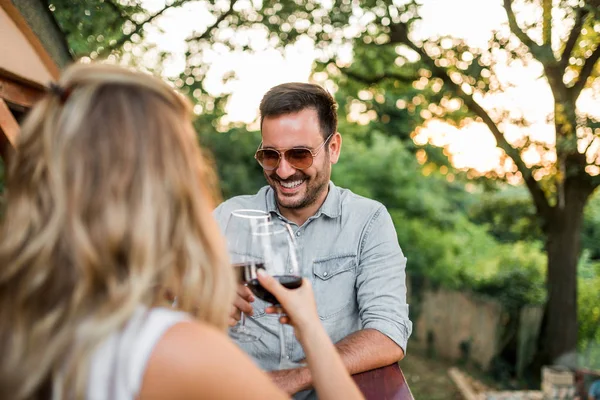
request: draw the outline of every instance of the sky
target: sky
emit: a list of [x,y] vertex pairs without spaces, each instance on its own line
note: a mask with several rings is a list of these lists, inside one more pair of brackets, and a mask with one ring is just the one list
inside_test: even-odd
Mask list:
[[[270,88],[278,84],[291,81],[309,81],[312,65],[317,53],[311,41],[307,38],[287,47],[283,53],[269,48],[265,35],[258,31],[250,38],[255,46],[263,49],[254,53],[235,54],[224,51],[209,54],[209,61],[212,66],[204,81],[205,86],[214,96],[229,90],[232,94],[227,109],[229,121],[248,123],[255,121],[261,96]],[[417,38],[435,35],[449,35],[465,39],[472,45],[480,47],[486,46],[492,31],[500,29],[507,18],[499,0],[423,0],[421,12],[422,20],[414,33]],[[484,108],[503,107],[510,104],[515,113],[524,113],[533,124],[530,129],[537,139],[551,143],[553,139],[553,127],[546,122],[547,116],[553,109],[553,100],[547,84],[540,78],[541,70],[531,63],[529,67],[517,66],[505,67],[498,72],[500,79],[513,83],[514,87],[500,94],[479,99]],[[500,152],[492,135],[482,123],[477,123],[458,129],[440,121],[433,120],[418,131],[414,141],[421,142],[429,141],[434,144],[447,147],[457,168],[474,168],[482,172],[496,168],[499,164]],[[163,64],[165,76],[177,76],[184,68],[185,39],[195,31],[201,31],[213,22],[212,16],[203,8],[201,3],[190,3],[180,8],[170,10],[157,20],[157,29],[149,29],[145,40],[160,49],[172,53],[171,57]],[[143,0],[141,4],[151,12],[161,9],[164,5],[164,0]],[[224,88],[221,78],[224,71],[233,71],[237,79],[230,81]],[[516,129],[506,128],[508,141],[516,139],[522,134]],[[530,164],[538,160],[540,156],[535,152],[524,155],[526,163]],[[584,101],[583,108],[593,109],[592,101]],[[351,58],[350,48],[341,57]],[[243,3],[257,0],[239,0]]]

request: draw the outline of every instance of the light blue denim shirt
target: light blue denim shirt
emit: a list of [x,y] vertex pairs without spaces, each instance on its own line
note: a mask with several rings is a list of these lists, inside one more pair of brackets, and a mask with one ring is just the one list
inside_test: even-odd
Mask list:
[[[398,243],[396,232],[390,215],[381,203],[359,196],[346,189],[338,188],[330,181],[328,196],[320,209],[301,226],[291,223],[297,241],[301,274],[312,281],[319,317],[334,344],[353,332],[363,329],[375,329],[389,337],[405,351],[412,328],[406,301],[405,258]],[[265,370],[277,370],[280,359],[277,316],[265,314],[264,309],[269,304],[257,298],[253,304],[254,316],[247,319],[247,325],[259,332],[259,340],[248,343],[237,343]],[[280,218],[287,221],[278,211],[273,190],[266,185],[256,195],[240,196],[225,201],[213,212],[223,232],[224,232],[231,211],[238,209],[257,209],[269,212],[273,218]],[[293,333],[293,329],[286,325],[285,330],[287,349],[283,357],[296,361],[304,358],[303,350]]]

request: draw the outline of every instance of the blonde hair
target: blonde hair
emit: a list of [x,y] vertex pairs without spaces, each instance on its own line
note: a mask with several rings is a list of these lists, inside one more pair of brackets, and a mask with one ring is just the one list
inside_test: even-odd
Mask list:
[[90,355],[101,342],[124,325],[139,305],[151,307],[160,301],[158,287],[169,287],[177,296],[177,307],[225,331],[235,284],[222,239],[211,213],[216,201],[214,172],[201,153],[191,121],[189,102],[156,77],[112,66],[79,64],[67,69],[58,84],[67,91],[64,96],[49,94],[32,109],[22,129],[17,149],[8,172],[5,216],[0,232],[0,398],[25,399],[39,398],[44,391],[54,398],[79,398],[84,396]]

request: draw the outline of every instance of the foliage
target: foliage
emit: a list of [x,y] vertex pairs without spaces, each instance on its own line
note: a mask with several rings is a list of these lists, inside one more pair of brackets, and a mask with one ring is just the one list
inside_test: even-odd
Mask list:
[[[515,116],[508,110],[484,110],[477,101],[511,87],[496,75],[504,56],[511,63],[550,65],[557,64],[555,68],[544,68],[545,73],[563,73],[572,96],[557,105],[557,120],[572,106],[583,88],[592,88],[599,68],[594,68],[598,53],[600,15],[594,5],[575,1],[562,1],[551,11],[565,22],[573,24],[572,38],[567,30],[558,45],[536,42],[525,34],[553,28],[547,20],[524,21],[512,12],[527,1],[504,1],[510,24],[490,38],[489,47],[483,49],[470,46],[464,39],[450,37],[412,38],[412,30],[420,23],[419,6],[416,2],[371,0],[358,3],[347,0],[328,2],[308,0],[300,8],[294,0],[251,2],[233,1],[181,0],[168,2],[164,8],[152,13],[142,9],[137,1],[86,0],[74,8],[67,0],[52,0],[50,4],[75,54],[95,58],[140,46],[146,29],[168,10],[192,3],[202,4],[215,22],[188,38],[186,67],[175,84],[201,102],[215,100],[206,97],[202,81],[208,70],[206,52],[216,48],[234,51],[255,51],[255,45],[246,33],[264,31],[270,46],[282,48],[302,37],[309,37],[323,53],[320,69],[336,80],[338,88],[348,94],[342,105],[362,103],[367,113],[371,109],[379,120],[404,123],[403,130],[392,126],[387,133],[407,136],[424,121],[439,118],[461,125],[474,121],[486,122],[515,168],[490,172],[489,177],[534,176],[549,196],[554,195],[561,179],[560,166],[549,157],[541,157],[539,163],[528,168],[521,159],[523,152],[534,150],[544,153],[560,150],[534,139],[526,116]],[[581,112],[568,129],[577,129],[577,136],[557,131],[558,143],[570,152],[574,140],[586,145],[598,132],[594,117]],[[354,59],[350,66],[338,62],[337,51],[345,44],[353,45]],[[511,126],[520,128],[525,137],[508,144],[501,131]],[[569,162],[570,173],[579,167],[566,154],[556,162]],[[590,152],[588,164],[594,166],[597,161]],[[563,81],[562,77],[550,76],[548,82]],[[361,98],[364,91],[372,93],[370,99]],[[224,80],[236,78],[223,71]]]
[[544,265],[545,267],[546,260],[539,243],[518,242],[511,245],[500,245],[499,251],[495,252],[498,262],[496,275],[492,279],[474,285],[476,291],[498,298],[509,310],[519,310],[524,304],[543,304],[546,298]]
[[[503,185],[499,190],[479,194],[478,198],[468,210],[469,217],[475,224],[485,224],[492,235],[501,242],[508,243],[519,241],[543,241],[543,234],[535,211],[524,188]],[[600,192],[596,192],[589,201],[584,211],[583,228],[581,234],[582,248],[584,256],[580,263],[579,272],[585,260],[600,261]]]
[[[49,6],[66,37],[71,50],[76,57],[89,56],[103,51],[111,46],[115,46],[129,28],[128,23],[137,15],[142,15],[147,12],[136,2],[132,1],[122,2],[110,0],[82,0],[75,8],[70,0],[50,0]],[[137,37],[132,39],[137,41]]]
[[260,141],[260,136],[258,132],[250,132],[242,128],[234,128],[227,132],[216,132],[205,118],[199,118],[196,122],[196,127],[199,134],[200,143],[211,153],[214,158],[223,196],[226,199],[238,195],[256,193],[260,187],[266,184],[260,167],[252,157]]
[[485,224],[489,231],[495,238],[501,242],[506,243],[521,241],[543,241],[543,236],[535,209],[531,202],[528,194],[524,188],[520,187],[512,187],[510,186],[498,191],[483,193],[479,196],[479,201],[474,204],[469,211],[469,217],[474,223],[481,224]]
[[587,255],[589,259],[600,263],[600,192],[597,192],[590,200],[586,207],[585,212],[584,224],[582,234],[582,248],[588,251]]
[[590,272],[589,276],[585,277],[580,276],[578,283],[579,287],[578,305],[579,313],[579,331],[580,337],[578,347],[582,365],[600,370],[600,262],[590,263],[586,269]]
[[409,260],[409,276],[425,276],[432,282],[452,289],[471,289],[497,298],[508,307],[517,308],[525,304],[540,304],[545,298],[543,266],[545,259],[539,244],[523,242],[512,244],[501,244],[489,233],[487,225],[472,223],[466,215],[473,196],[464,190],[464,184],[447,181],[443,175],[436,173],[424,176],[427,167],[422,167],[400,141],[375,132],[369,145],[352,138],[345,138],[341,161],[333,170],[333,180],[341,186],[348,187],[357,193],[380,201],[386,205],[393,218],[401,245]]
[[442,175],[437,174],[426,179],[422,176],[421,167],[400,141],[388,139],[377,133],[372,133],[372,139],[370,144],[353,140],[349,137],[343,141],[343,150],[340,163],[333,169],[332,180],[343,186],[351,188],[361,195],[378,200],[390,207],[409,211],[413,218],[426,218],[440,228],[449,228],[457,215],[457,211],[467,203],[467,194],[462,190],[455,188],[458,193],[452,200],[446,197],[452,190],[454,186],[447,182]]

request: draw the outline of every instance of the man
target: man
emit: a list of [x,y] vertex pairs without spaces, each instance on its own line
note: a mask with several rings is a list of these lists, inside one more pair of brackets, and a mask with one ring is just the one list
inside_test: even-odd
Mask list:
[[[330,94],[318,85],[299,83],[287,83],[272,88],[263,98],[260,105],[262,142],[254,156],[262,167],[268,184],[255,195],[235,197],[221,204],[215,211],[215,216],[224,232],[230,212],[236,209],[260,209],[291,224],[296,236],[302,275],[311,279],[321,320],[351,375],[391,364],[403,358],[412,327],[406,302],[405,268],[406,260],[400,248],[390,215],[382,204],[359,196],[330,182],[331,168],[339,159],[343,137],[337,131],[336,104]],[[264,314],[266,303],[254,297],[246,288],[240,288],[232,319],[233,324],[238,320],[240,310],[252,315],[245,324],[261,334],[258,340],[239,344],[264,369],[269,371],[275,383],[291,394],[311,388],[311,376],[307,368],[277,371],[280,360],[277,317]],[[302,360],[304,354],[291,329],[285,326],[287,353],[280,356],[296,361]],[[312,396],[309,392],[302,392],[296,398],[306,398]]]

